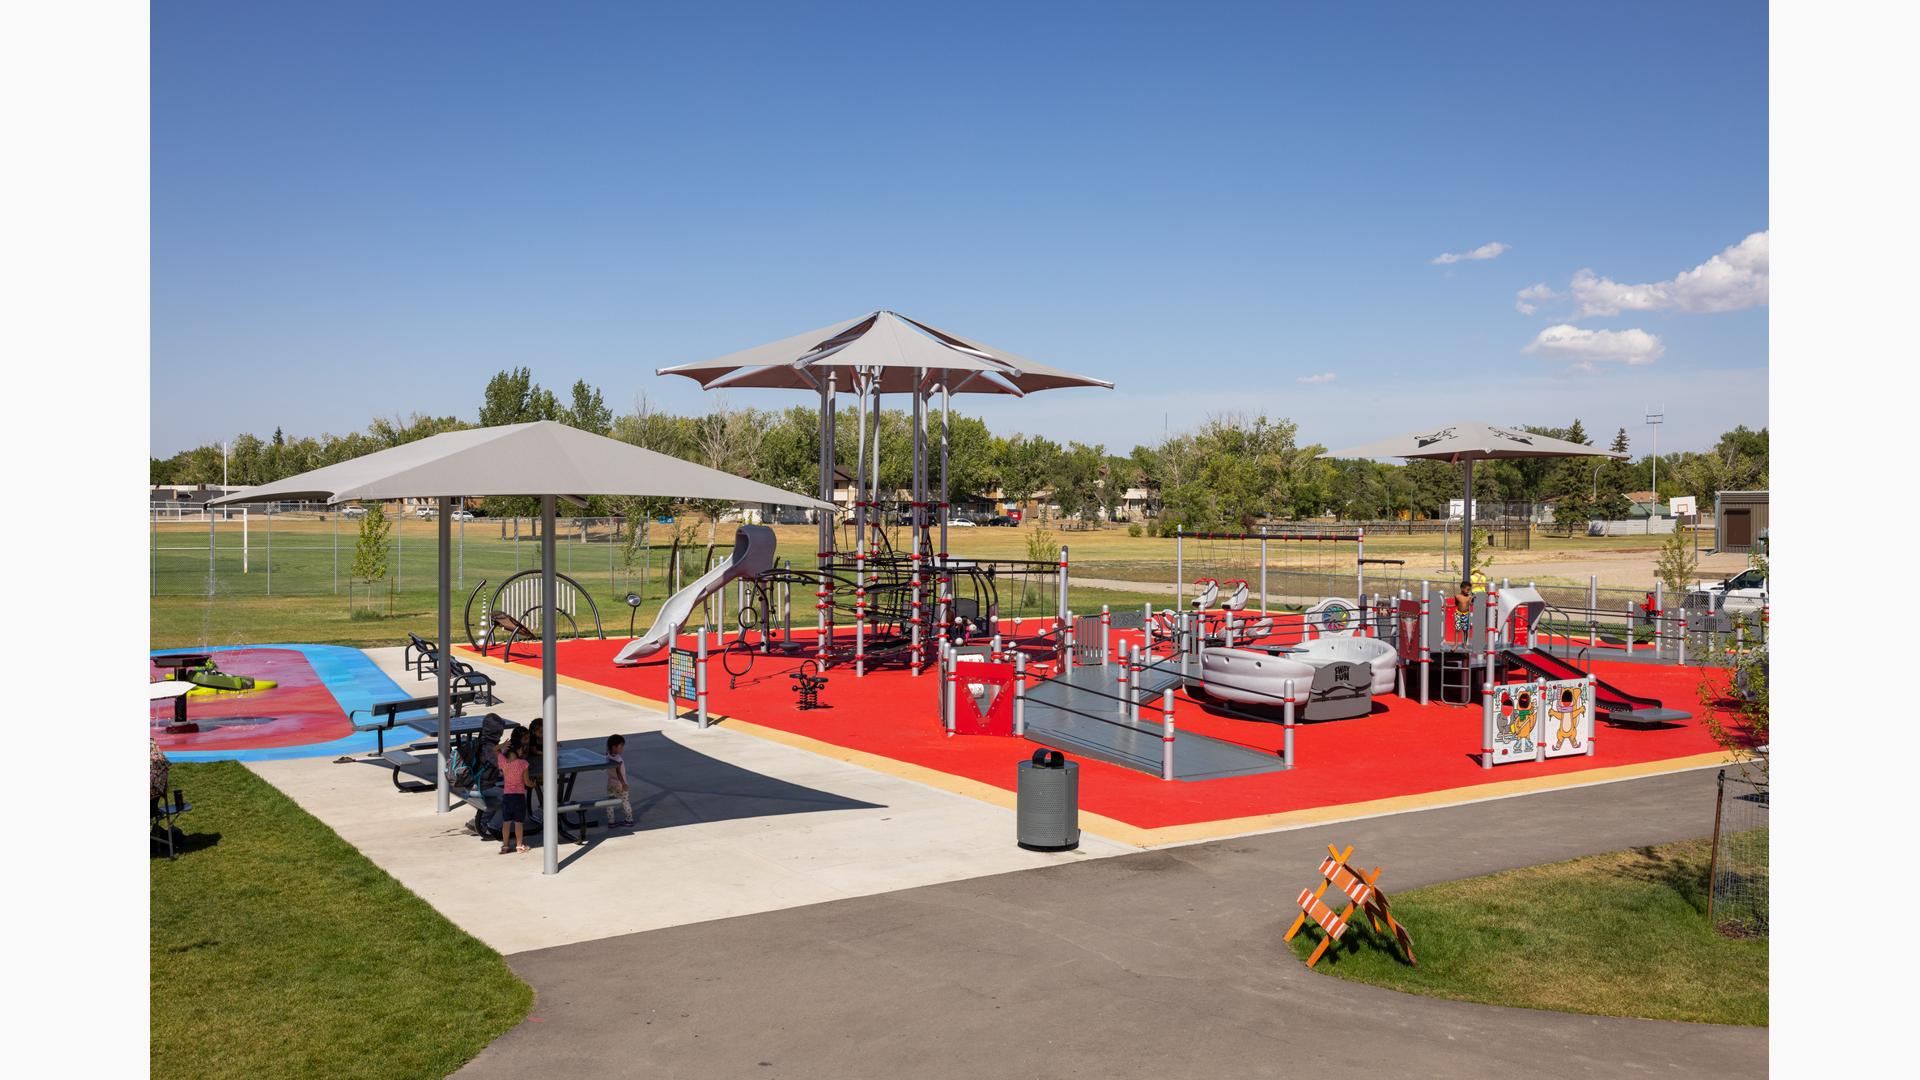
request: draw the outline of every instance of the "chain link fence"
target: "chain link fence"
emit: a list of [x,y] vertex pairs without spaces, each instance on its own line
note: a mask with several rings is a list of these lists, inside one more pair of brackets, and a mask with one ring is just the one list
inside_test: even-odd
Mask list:
[[1709,923],[1722,935],[1738,937],[1769,937],[1769,787],[1764,774],[1752,764],[1720,770],[1712,854],[1710,864]]
[[[388,517],[387,575],[373,584],[352,579],[362,517],[328,509],[278,508],[272,511],[155,511],[150,517],[150,592],[153,597],[340,597],[343,602],[377,603],[380,599],[436,591],[438,520],[410,513]],[[651,602],[672,584],[671,552],[675,525],[650,521],[633,538],[622,518],[561,518],[556,527],[556,568],[592,591],[605,613],[631,590]],[[537,518],[476,517],[452,521],[452,574],[458,603],[484,580],[497,584],[516,572],[540,568],[541,548]],[[693,542],[682,545],[681,577],[690,581],[708,557],[704,528]]]

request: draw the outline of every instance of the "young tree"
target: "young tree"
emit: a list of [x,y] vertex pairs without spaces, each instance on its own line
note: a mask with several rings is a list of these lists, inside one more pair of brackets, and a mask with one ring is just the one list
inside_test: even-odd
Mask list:
[[1656,577],[1664,585],[1667,596],[1684,598],[1693,583],[1697,565],[1697,560],[1685,530],[1675,528],[1662,542],[1656,564]]
[[482,427],[560,418],[561,409],[556,396],[533,381],[529,368],[525,366],[497,373],[486,385],[478,418]]
[[385,513],[383,503],[376,501],[365,504],[366,513],[360,520],[354,556],[350,572],[353,579],[366,583],[370,587],[376,583],[385,580],[388,574],[392,526]]
[[601,391],[582,380],[577,380],[571,389],[571,404],[560,411],[559,420],[569,426],[601,435],[608,435],[611,431],[613,423],[612,411],[606,405]]

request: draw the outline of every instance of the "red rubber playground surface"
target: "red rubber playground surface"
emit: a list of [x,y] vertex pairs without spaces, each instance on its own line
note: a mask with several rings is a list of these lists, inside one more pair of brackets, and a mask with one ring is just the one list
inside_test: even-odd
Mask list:
[[[1700,669],[1598,660],[1593,667],[1598,678],[1694,715],[1677,726],[1653,729],[1597,726],[1594,755],[1484,769],[1479,765],[1480,709],[1427,705],[1393,696],[1382,697],[1369,717],[1296,726],[1296,766],[1292,771],[1192,782],[1173,782],[1097,761],[1081,759],[1080,797],[1083,809],[1145,830],[1369,802],[1534,778],[1572,774],[1710,755],[1719,750],[1700,719]],[[935,675],[885,669],[855,680],[851,668],[831,668],[818,711],[799,712],[788,674],[798,668],[799,658],[761,657],[732,690],[716,653],[708,669],[710,713],[1012,791],[1018,762],[1029,756],[1034,744],[1004,736],[946,736],[939,724]],[[610,662],[625,641],[587,639],[558,645],[561,676],[659,702],[668,698],[665,651],[635,667],[618,669]],[[1200,705],[1181,696],[1175,710],[1178,728],[1277,753],[1282,743],[1282,726],[1210,714]],[[516,644],[513,665],[538,670],[538,649]]]

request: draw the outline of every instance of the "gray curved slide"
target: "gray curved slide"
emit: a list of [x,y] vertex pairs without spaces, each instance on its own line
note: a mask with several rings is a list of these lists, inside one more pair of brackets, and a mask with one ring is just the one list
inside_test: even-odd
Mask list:
[[631,641],[613,658],[615,666],[631,666],[670,645],[679,629],[702,602],[737,579],[759,577],[772,569],[777,543],[776,537],[770,527],[745,524],[736,531],[732,555],[668,599],[646,634]]

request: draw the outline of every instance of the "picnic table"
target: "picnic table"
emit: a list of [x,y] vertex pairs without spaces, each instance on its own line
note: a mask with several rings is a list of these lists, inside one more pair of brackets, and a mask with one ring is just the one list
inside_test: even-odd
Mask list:
[[[607,769],[614,762],[607,755],[584,747],[561,747],[556,755],[555,762],[558,785],[555,794],[559,830],[563,838],[571,842],[585,843],[590,812],[613,805],[617,800],[607,797],[576,802],[573,791],[582,773]],[[459,797],[475,809],[475,832],[484,838],[488,836],[490,821],[499,808],[500,788],[458,792]],[[537,782],[529,785],[529,816],[535,815],[545,807]]]
[[212,659],[211,653],[179,653],[154,656],[150,656],[150,662],[152,666],[168,671],[177,679],[181,677],[183,671],[201,667],[210,663]]
[[[503,731],[521,726],[516,722],[498,717],[494,714],[456,714],[448,718],[448,728],[453,752],[457,758],[470,748],[469,743],[478,740],[483,726],[490,717],[497,719],[504,725]],[[403,720],[404,725],[424,734],[438,738],[438,716],[429,715]]]
[[170,733],[183,733],[197,730],[197,725],[192,724],[187,718],[186,707],[188,694],[196,687],[192,683],[167,681],[150,683],[150,700],[162,700],[170,698],[174,701],[174,722],[165,729]]

